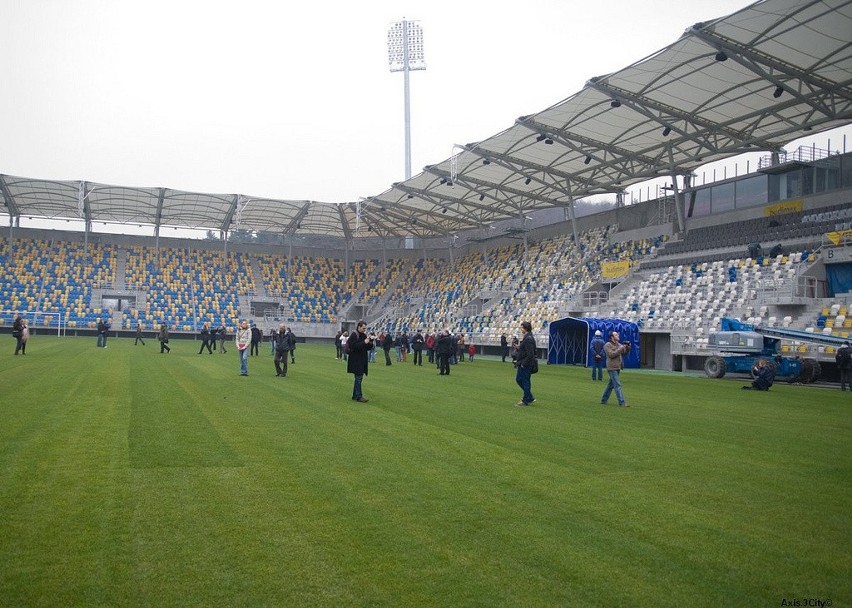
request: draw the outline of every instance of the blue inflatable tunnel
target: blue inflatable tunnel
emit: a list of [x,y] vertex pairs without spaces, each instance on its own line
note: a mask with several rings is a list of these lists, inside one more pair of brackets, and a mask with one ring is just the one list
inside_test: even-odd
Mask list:
[[568,317],[552,322],[549,327],[548,364],[569,364],[591,366],[591,341],[596,330],[600,330],[604,340],[608,340],[611,331],[618,331],[621,342],[630,342],[631,350],[624,358],[624,368],[640,368],[639,348],[640,344],[639,328],[637,324],[620,319],[598,318],[580,318]]

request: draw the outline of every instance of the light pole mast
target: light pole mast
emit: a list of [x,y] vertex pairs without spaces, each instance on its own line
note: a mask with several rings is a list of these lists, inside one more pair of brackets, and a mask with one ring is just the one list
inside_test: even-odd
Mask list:
[[404,105],[405,123],[404,127],[405,145],[405,179],[409,179],[411,175],[411,147],[410,124],[410,93],[409,72],[415,70],[426,70],[423,47],[423,34],[422,29],[416,21],[404,20],[392,23],[388,33],[388,51],[390,71],[395,72],[402,71],[404,75]]

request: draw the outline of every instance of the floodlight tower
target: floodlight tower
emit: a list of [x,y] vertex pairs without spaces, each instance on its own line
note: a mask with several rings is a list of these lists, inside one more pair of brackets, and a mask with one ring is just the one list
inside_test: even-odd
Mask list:
[[411,175],[410,102],[409,71],[426,69],[423,47],[423,34],[422,29],[416,21],[404,20],[392,23],[388,33],[388,51],[390,71],[395,72],[402,71],[404,75],[405,149],[405,179],[409,179]]

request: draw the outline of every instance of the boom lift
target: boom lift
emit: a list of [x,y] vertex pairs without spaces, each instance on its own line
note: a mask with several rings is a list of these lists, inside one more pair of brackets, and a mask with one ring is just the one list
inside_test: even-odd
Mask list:
[[840,346],[847,338],[794,329],[744,323],[736,319],[722,318],[720,331],[711,332],[708,337],[708,347],[717,353],[707,358],[704,367],[705,373],[712,378],[721,378],[727,373],[748,373],[754,377],[759,360],[765,360],[773,368],[776,376],[785,377],[798,377],[802,383],[813,382],[819,375],[821,371],[819,363],[815,359],[785,356],[781,355],[780,344],[783,339],[823,345]]

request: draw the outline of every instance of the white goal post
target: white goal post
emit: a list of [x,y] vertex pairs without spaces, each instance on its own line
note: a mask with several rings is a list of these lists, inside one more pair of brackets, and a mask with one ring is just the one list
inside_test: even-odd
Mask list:
[[48,312],[44,311],[16,310],[0,310],[0,320],[2,318],[4,327],[11,327],[18,316],[20,316],[26,320],[31,328],[43,329],[45,328],[51,330],[55,327],[57,332],[57,336],[63,336],[66,330],[66,316],[64,312],[60,311],[52,311]]

